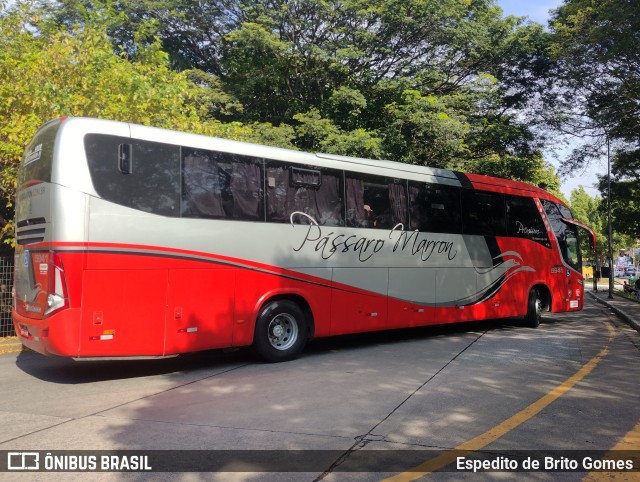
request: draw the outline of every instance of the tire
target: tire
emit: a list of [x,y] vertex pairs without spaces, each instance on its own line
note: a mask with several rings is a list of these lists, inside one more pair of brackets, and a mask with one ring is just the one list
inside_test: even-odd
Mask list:
[[527,307],[527,312],[524,318],[525,326],[535,328],[539,326],[542,317],[543,303],[541,299],[540,295],[537,289],[532,289],[529,295]]
[[308,332],[308,324],[305,314],[298,304],[289,300],[277,300],[271,302],[262,308],[257,318],[254,335],[253,348],[261,359],[270,363],[288,361],[297,357],[302,351],[307,342]]

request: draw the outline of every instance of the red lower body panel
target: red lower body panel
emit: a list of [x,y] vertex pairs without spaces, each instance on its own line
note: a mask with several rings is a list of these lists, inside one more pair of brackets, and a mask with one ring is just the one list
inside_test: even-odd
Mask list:
[[[279,296],[294,296],[306,303],[311,314],[312,334],[316,337],[416,326],[518,316],[526,314],[528,294],[533,283],[541,283],[524,274],[514,277],[488,299],[463,306],[427,306],[374,293],[299,272],[210,255],[142,247],[107,246],[93,251],[84,247],[59,251],[68,288],[68,307],[42,319],[33,319],[26,314],[14,313],[16,331],[26,346],[42,353],[73,357],[163,356],[206,349],[250,345],[253,341],[254,325],[261,307],[271,298]],[[579,310],[582,306],[582,295],[570,304],[568,299],[553,299],[552,311]],[[558,275],[558,283],[569,283],[564,272]]]

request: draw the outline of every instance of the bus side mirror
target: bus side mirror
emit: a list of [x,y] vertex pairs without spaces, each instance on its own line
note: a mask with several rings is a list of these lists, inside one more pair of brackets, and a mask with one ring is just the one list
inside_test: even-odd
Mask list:
[[118,167],[119,171],[123,174],[132,174],[132,153],[131,144],[120,144],[118,150]]

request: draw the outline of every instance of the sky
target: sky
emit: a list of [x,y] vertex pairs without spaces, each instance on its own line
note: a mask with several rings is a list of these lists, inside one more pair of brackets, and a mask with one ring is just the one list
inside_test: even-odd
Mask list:
[[[556,8],[565,2],[561,0],[496,0],[502,9],[505,15],[525,16],[530,20],[540,23],[546,26],[550,16],[550,10]],[[575,172],[569,177],[562,178],[561,191],[569,201],[571,191],[581,185],[585,188],[586,192],[592,197],[599,196],[599,192],[594,186],[597,182],[596,174],[606,175],[607,166],[605,158],[600,161],[594,162],[583,170]],[[549,162],[557,168],[563,160],[563,157],[568,155],[568,150],[557,152],[557,158],[550,152],[545,152],[545,160]]]
[[546,25],[549,18],[549,10],[556,8],[563,3],[561,0],[496,0],[506,15],[526,16],[530,20]]

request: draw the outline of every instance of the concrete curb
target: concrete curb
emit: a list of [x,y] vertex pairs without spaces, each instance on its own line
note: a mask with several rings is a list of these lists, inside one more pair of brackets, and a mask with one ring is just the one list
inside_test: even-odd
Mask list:
[[637,321],[630,315],[623,310],[617,307],[612,303],[606,301],[592,293],[587,291],[589,294],[595,301],[604,305],[611,309],[614,313],[628,323],[632,327],[638,331],[640,331],[640,323]]

